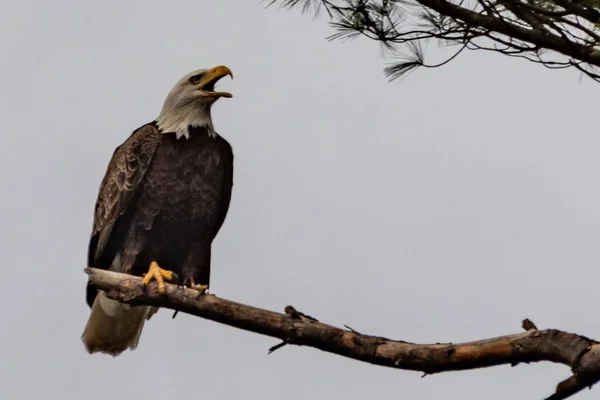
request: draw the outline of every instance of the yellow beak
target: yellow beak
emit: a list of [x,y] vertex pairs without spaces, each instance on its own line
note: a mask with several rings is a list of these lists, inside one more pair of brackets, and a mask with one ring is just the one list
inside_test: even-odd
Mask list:
[[214,91],[214,84],[222,78],[226,76],[230,76],[233,80],[233,75],[231,71],[228,67],[224,66],[217,66],[208,70],[204,75],[198,85],[198,89],[205,94],[211,96],[231,98],[233,94],[226,92],[220,92]]

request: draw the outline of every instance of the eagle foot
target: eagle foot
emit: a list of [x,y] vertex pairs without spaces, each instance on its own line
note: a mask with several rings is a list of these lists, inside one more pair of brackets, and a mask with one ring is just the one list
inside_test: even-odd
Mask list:
[[200,294],[201,295],[207,294],[208,292],[208,285],[204,284],[196,284],[193,279],[188,279],[184,280],[184,287],[187,287],[191,289],[197,290]]
[[165,270],[159,267],[159,266],[154,260],[150,265],[148,272],[144,275],[142,283],[145,287],[149,285],[152,280],[156,280],[158,285],[158,291],[160,294],[164,294],[166,290],[165,288],[164,281],[172,281],[174,274],[172,271]]
[[209,293],[208,292],[208,285],[194,285],[196,286],[191,287],[201,293],[199,294],[202,295]]

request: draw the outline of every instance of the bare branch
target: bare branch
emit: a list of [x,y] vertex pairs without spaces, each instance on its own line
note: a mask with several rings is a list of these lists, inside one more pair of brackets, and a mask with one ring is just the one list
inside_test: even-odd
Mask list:
[[522,323],[527,332],[465,343],[419,344],[362,334],[352,330],[341,329],[318,321],[288,306],[285,313],[278,313],[226,300],[211,294],[202,295],[197,291],[166,283],[166,294],[160,295],[154,282],[145,290],[139,277],[107,271],[87,268],[86,272],[91,283],[114,299],[134,305],[150,305],[175,310],[245,330],[281,339],[282,343],[271,348],[271,352],[287,344],[312,347],[326,352],[377,365],[432,374],[443,372],[475,369],[500,365],[547,361],[564,364],[571,368],[573,375],[558,385],[554,394],[546,400],[565,399],[600,380],[600,343],[579,335],[551,329],[540,330],[528,319]]

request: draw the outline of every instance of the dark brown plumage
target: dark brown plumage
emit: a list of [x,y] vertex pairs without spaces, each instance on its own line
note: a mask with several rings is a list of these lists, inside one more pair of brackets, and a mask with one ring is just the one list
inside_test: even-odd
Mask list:
[[[224,221],[229,207],[233,181],[233,154],[230,144],[220,136],[210,137],[206,128],[190,128],[190,139],[177,139],[174,133],[161,134],[153,122],[139,128],[116,150],[110,163],[99,192],[88,256],[88,265],[95,268],[109,269],[115,257],[120,255],[120,265],[112,270],[137,275],[141,275],[147,271],[151,261],[155,261],[164,268],[173,271],[185,284],[210,285],[210,271],[211,244]],[[90,286],[87,290],[87,302],[91,307],[96,295],[96,289]]]

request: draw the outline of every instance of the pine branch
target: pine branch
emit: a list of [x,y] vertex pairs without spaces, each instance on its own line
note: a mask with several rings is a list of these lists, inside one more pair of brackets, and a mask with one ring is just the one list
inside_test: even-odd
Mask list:
[[465,343],[419,344],[362,334],[350,329],[341,329],[321,322],[288,306],[285,313],[274,312],[223,299],[211,294],[200,295],[197,291],[166,283],[166,294],[159,296],[155,282],[145,290],[140,277],[96,269],[85,268],[90,282],[114,299],[134,305],[151,305],[175,310],[252,332],[280,339],[281,343],[272,347],[271,352],[289,344],[312,347],[326,352],[377,365],[405,370],[420,371],[426,375],[448,371],[468,370],[507,364],[514,366],[520,363],[547,361],[564,364],[571,368],[573,375],[558,385],[554,394],[545,400],[560,400],[565,399],[600,380],[600,343],[579,335],[551,329],[541,331],[528,319],[523,321],[523,327],[527,332]]
[[337,31],[329,39],[363,37],[379,42],[398,57],[398,61],[386,68],[386,75],[394,81],[420,66],[439,67],[454,59],[460,52],[456,53],[444,61],[430,65],[425,63],[421,46],[434,39],[443,45],[462,45],[461,49],[494,51],[511,57],[523,58],[552,69],[574,68],[600,83],[600,1],[592,0],[416,0],[271,0],[269,4],[278,4],[285,8],[303,7],[303,12],[324,7],[328,10],[330,25]]
[[417,2],[442,14],[458,20],[461,20],[470,25],[484,28],[498,33],[534,44],[540,47],[552,50],[596,66],[600,66],[600,52],[591,47],[573,42],[557,36],[550,33],[546,30],[538,29],[528,29],[506,21],[502,19],[480,14],[445,0],[416,0]]

